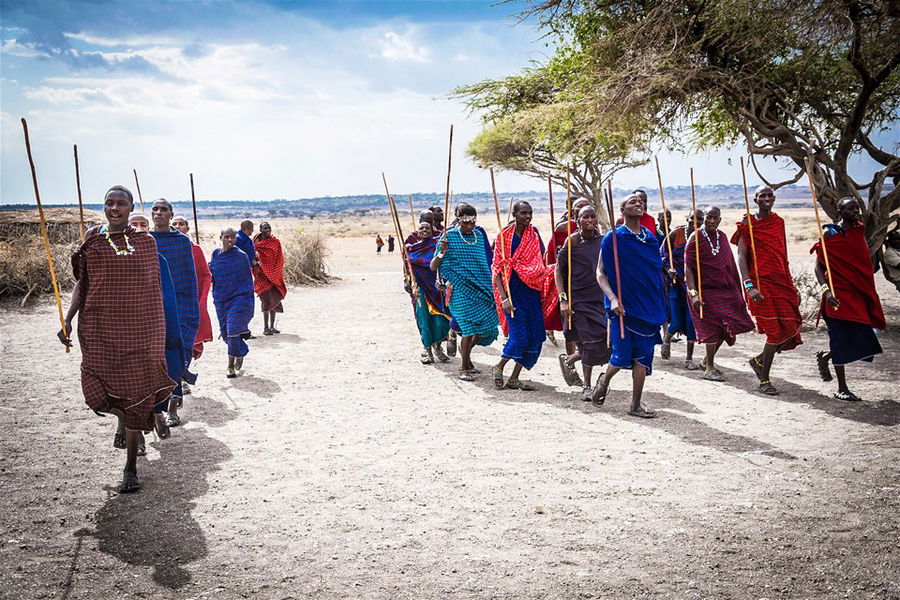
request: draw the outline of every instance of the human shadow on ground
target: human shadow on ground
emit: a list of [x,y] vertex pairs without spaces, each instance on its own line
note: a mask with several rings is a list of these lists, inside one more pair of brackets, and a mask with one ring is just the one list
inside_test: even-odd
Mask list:
[[[894,426],[900,424],[900,403],[890,400],[883,400],[872,402],[851,402],[841,401],[787,380],[773,376],[772,381],[780,393],[776,396],[769,396],[756,392],[759,383],[754,374],[741,371],[722,369],[727,385],[746,391],[758,397],[772,399],[790,404],[804,404],[812,408],[826,413],[831,416],[876,426]],[[836,391],[837,387],[836,381],[831,383]],[[892,387],[896,385],[895,381],[891,383]]]
[[276,395],[281,392],[281,387],[275,382],[269,379],[250,374],[241,376],[230,380],[230,385],[238,390],[252,393],[262,398],[272,398]]
[[281,333],[269,336],[258,336],[255,342],[257,343],[262,342],[261,347],[277,347],[286,344],[298,344],[307,340],[296,334],[288,333]]
[[[211,427],[220,427],[224,425],[229,421],[239,417],[239,412],[229,407],[224,403],[205,396],[199,396],[189,395],[185,401],[185,405],[188,421],[192,420],[201,421]],[[196,418],[191,417],[196,414]]]
[[150,462],[141,459],[137,465],[143,488],[135,494],[120,495],[113,493],[95,515],[95,530],[80,529],[75,536],[96,536],[99,550],[127,564],[153,567],[153,581],[169,589],[180,589],[193,579],[187,565],[207,556],[208,548],[205,533],[191,514],[197,500],[209,491],[207,476],[233,455],[225,444],[207,435],[203,428],[181,429],[170,439],[155,444],[161,455],[161,459]]
[[[773,446],[750,437],[724,432],[680,413],[703,414],[701,410],[690,402],[655,392],[644,392],[643,399],[648,406],[658,410],[656,419],[641,419],[627,415],[631,392],[624,390],[613,390],[602,407],[579,400],[580,389],[572,387],[572,393],[559,393],[555,388],[530,381],[537,390],[529,392],[495,388],[491,379],[489,366],[477,365],[483,371],[474,382],[459,382],[479,388],[492,400],[509,403],[518,402],[540,402],[565,410],[576,410],[587,415],[597,416],[604,413],[611,416],[657,429],[678,437],[686,443],[705,447],[731,454],[756,453],[782,459],[796,459],[791,455],[780,451]],[[449,376],[454,376],[455,372],[442,365],[437,368]],[[625,377],[629,372],[623,372],[617,377]]]

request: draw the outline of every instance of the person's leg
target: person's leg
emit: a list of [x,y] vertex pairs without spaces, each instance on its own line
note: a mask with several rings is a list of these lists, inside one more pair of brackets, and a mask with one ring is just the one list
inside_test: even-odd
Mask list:
[[716,369],[714,359],[716,352],[719,346],[717,343],[706,343],[705,370],[708,374]]
[[127,454],[123,480],[119,490],[122,492],[130,492],[137,491],[140,486],[137,476],[137,469],[136,465],[138,445],[140,440],[140,431],[126,430],[126,450]]
[[229,353],[228,358],[227,377],[231,378],[236,377],[235,368],[235,363],[236,357],[230,354]]
[[592,382],[592,372],[593,366],[582,364],[582,368],[584,380],[584,386],[589,388],[592,387],[591,380]]
[[275,325],[276,317],[277,312],[273,310],[273,311],[270,312],[270,330],[273,334],[277,333],[281,333],[276,329]]
[[516,362],[511,375],[509,379],[518,380],[519,376],[522,370],[523,366],[517,362]]
[[475,344],[475,336],[462,336],[460,344],[461,366],[461,370],[469,370],[475,367],[474,366],[471,360],[471,352]]
[[688,341],[687,344],[686,356],[686,360],[691,361],[693,360],[693,355],[694,351],[695,343],[694,341]]
[[631,409],[633,411],[641,411],[641,403],[642,393],[647,373],[647,369],[642,365],[634,361],[632,368],[632,379],[633,385]]
[[592,400],[596,403],[602,405],[608,392],[609,385],[612,378],[621,368],[609,364],[603,377],[599,379],[592,393]]
[[113,446],[118,449],[126,449],[126,431],[125,427],[124,420],[120,415],[117,419],[117,427],[116,432],[114,436],[114,441]]
[[846,378],[845,367],[842,365],[834,365],[835,374],[837,378],[838,384],[838,392],[850,393],[847,383]]

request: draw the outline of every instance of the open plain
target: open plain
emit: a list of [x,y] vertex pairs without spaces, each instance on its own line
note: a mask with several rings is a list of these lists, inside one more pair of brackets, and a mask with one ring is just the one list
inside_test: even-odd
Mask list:
[[[804,333],[804,346],[776,358],[772,376],[781,396],[760,396],[746,362],[762,346],[762,338],[750,333],[720,355],[727,383],[708,383],[680,367],[685,343],[673,344],[672,361],[657,360],[644,397],[661,414],[651,421],[627,417],[627,375],[620,374],[603,409],[583,404],[561,379],[552,343],[529,376],[538,392],[496,391],[486,374],[472,384],[455,379],[458,358],[445,365],[423,366],[410,304],[401,287],[399,254],[376,256],[372,237],[331,238],[332,286],[291,288],[277,336],[252,339],[244,377],[226,380],[224,343],[212,342],[195,366],[200,378],[184,405],[185,424],[164,442],[149,436],[148,456],[138,466],[143,488],[132,496],[114,492],[125,455],[112,447],[114,420],[97,417],[82,403],[78,348],[68,355],[56,341],[57,309],[46,297],[24,309],[9,301],[1,308],[0,497],[0,597],[12,599],[125,599],[469,598],[900,599],[900,404],[898,400],[900,294],[876,274],[890,328],[880,336],[885,352],[873,365],[849,367],[850,387],[865,400],[853,405],[830,399],[836,386],[819,380],[813,356],[828,343],[823,328]],[[791,241],[794,271],[809,271],[805,229]],[[473,354],[483,371],[499,357],[500,343]],[[134,335],[141,333],[141,315],[134,314]],[[726,216],[722,229],[731,234],[733,220]]]

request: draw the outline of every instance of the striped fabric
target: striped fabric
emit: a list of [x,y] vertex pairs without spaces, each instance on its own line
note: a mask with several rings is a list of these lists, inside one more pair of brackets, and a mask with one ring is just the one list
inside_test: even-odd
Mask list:
[[476,228],[470,236],[463,236],[459,228],[454,228],[446,232],[448,248],[440,267],[441,274],[453,287],[449,308],[463,336],[480,336],[479,345],[489,346],[498,336],[498,318],[495,306],[490,268],[486,257],[484,233]]
[[188,349],[185,358],[185,366],[183,378],[191,384],[196,377],[188,372],[188,367],[192,358],[191,352],[199,325],[199,310],[197,280],[191,241],[187,236],[173,228],[163,232],[153,231],[149,232],[155,240],[159,252],[166,259],[175,289],[178,306],[179,318],[184,348]]

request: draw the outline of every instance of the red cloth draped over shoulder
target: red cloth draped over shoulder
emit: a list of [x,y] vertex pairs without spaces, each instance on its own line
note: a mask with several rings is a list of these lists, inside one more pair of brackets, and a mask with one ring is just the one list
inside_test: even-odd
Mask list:
[[[492,274],[502,273],[502,281],[507,282],[513,269],[525,285],[539,292],[541,297],[541,310],[546,324],[548,315],[558,312],[558,297],[554,279],[555,266],[545,265],[541,252],[541,240],[537,231],[531,224],[525,229],[514,256],[511,248],[516,226],[514,222],[503,228],[503,252],[499,249],[500,235],[495,242],[495,250],[493,255]],[[494,286],[494,294],[501,326],[504,333],[508,333],[508,326],[505,314],[501,307],[499,290]],[[511,299],[515,307],[515,298]]]
[[192,250],[198,286],[198,294],[199,312],[200,318],[198,330],[194,342],[194,358],[198,358],[202,353],[202,343],[213,340],[211,323],[208,310],[208,296],[211,284],[211,275],[206,258],[202,249],[199,245],[192,243]]
[[284,267],[285,261],[281,243],[276,237],[272,236],[261,240],[258,235],[254,240],[259,265],[253,268],[254,284],[254,292],[259,296],[274,286],[285,298],[287,292],[284,277]]
[[746,295],[746,302],[751,314],[755,317],[758,331],[767,335],[767,343],[782,345],[781,350],[789,350],[801,344],[800,330],[802,319],[799,309],[799,296],[793,281],[788,260],[784,220],[774,212],[760,220],[755,215],[751,215],[755,250],[759,275],[758,279],[750,239],[750,228],[745,219],[736,224],[737,228],[730,241],[737,246],[742,238],[747,248],[747,261],[750,279],[765,298],[758,303]]
[[[829,264],[834,288],[833,293],[840,303],[837,309],[827,306],[827,315],[837,319],[861,323],[879,329],[885,329],[886,322],[879,296],[876,290],[872,264],[865,236],[865,226],[858,225],[846,230],[826,225],[826,230],[836,231],[833,235],[825,238]],[[818,242],[812,246],[810,253],[816,253],[818,262],[824,266],[825,262],[822,253],[821,244]],[[820,308],[820,315],[826,311],[826,303],[823,298]]]

